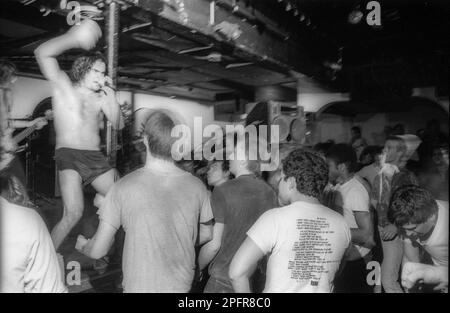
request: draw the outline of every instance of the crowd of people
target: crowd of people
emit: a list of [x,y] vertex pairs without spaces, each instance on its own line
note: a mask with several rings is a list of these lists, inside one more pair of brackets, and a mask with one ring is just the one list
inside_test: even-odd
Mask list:
[[[75,60],[69,76],[59,68],[55,57],[73,47],[90,51],[102,34],[96,22],[86,20],[65,34],[44,43],[36,50],[36,58],[43,74],[52,84],[56,139],[55,157],[64,208],[62,219],[50,233],[42,219],[29,204],[26,188],[11,168],[9,160],[0,168],[1,190],[1,235],[0,292],[67,292],[57,251],[83,213],[83,186],[92,185],[97,193],[94,204],[98,207],[99,225],[92,239],[79,235],[75,248],[89,258],[100,259],[107,255],[120,228],[125,231],[122,262],[123,292],[203,292],[207,293],[258,292],[405,292],[429,288],[442,292],[448,289],[448,192],[445,196],[435,178],[448,183],[448,143],[436,141],[431,124],[421,137],[409,134],[389,134],[383,147],[368,147],[358,127],[352,128],[352,143],[321,143],[311,148],[295,147],[283,156],[279,168],[266,180],[261,172],[261,161],[251,157],[255,154],[247,136],[236,137],[231,148],[225,150],[244,158],[232,158],[224,152],[223,158],[211,160],[200,169],[173,160],[172,149],[177,139],[170,135],[177,122],[162,110],[151,113],[143,125],[142,140],[145,147],[145,162],[140,168],[120,178],[100,151],[98,116],[102,112],[116,129],[122,129],[123,121],[113,90],[107,82],[105,60],[98,54],[85,55]],[[1,155],[3,161],[11,152],[4,143],[11,139],[6,95],[13,81],[14,67],[9,63],[1,63],[2,100]],[[423,174],[422,167],[410,162],[416,150],[420,154],[423,167],[435,169],[431,178]],[[379,262],[373,273],[370,265]]]

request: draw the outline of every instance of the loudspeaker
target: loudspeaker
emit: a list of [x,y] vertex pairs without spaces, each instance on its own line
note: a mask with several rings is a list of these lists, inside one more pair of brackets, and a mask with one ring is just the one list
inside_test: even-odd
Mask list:
[[296,102],[266,101],[248,104],[247,107],[252,107],[250,111],[247,115],[245,125],[268,125],[268,139],[271,139],[270,126],[275,125],[279,126],[279,143],[292,143],[303,144],[305,139],[306,125],[306,119],[303,111],[303,107],[298,106]]

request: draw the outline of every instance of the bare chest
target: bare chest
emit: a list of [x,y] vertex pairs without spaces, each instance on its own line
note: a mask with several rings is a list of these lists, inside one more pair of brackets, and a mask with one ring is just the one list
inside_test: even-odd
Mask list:
[[101,94],[93,94],[87,95],[76,93],[67,97],[59,97],[55,95],[54,107],[55,119],[64,121],[64,123],[74,123],[72,122],[80,123],[97,123],[102,116],[101,112],[104,99]]

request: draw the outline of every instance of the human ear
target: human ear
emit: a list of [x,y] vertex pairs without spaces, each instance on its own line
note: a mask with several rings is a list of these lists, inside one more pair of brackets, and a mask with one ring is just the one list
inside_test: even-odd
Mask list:
[[297,187],[296,181],[294,177],[289,177],[288,180],[288,185],[290,190],[294,190],[298,188]]

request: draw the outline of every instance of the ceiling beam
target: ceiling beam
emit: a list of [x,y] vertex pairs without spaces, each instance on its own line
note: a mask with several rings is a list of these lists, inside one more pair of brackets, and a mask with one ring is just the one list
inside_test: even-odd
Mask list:
[[[172,6],[162,1],[139,0],[139,6],[159,17],[159,22],[153,24],[163,28],[169,28],[173,32],[180,33],[194,40],[199,39],[201,34],[217,45],[228,46],[233,55],[252,62],[260,62],[262,66],[269,65],[275,66],[278,70],[288,73],[293,70],[312,76],[316,70],[309,57],[303,42],[297,38],[290,37],[282,29],[278,29],[273,22],[269,24],[267,19],[259,24],[254,23],[262,20],[262,13],[254,11],[253,20],[245,19],[240,15],[231,13],[227,6],[229,1],[221,1],[222,6],[216,6],[214,12],[214,24],[210,24],[210,1],[206,0],[190,1],[184,1],[184,8],[181,12]],[[239,37],[232,39],[223,35],[227,31],[221,31],[214,28],[224,21],[225,29],[229,26],[239,28],[241,32]],[[161,6],[149,5],[155,2],[159,2]],[[249,9],[245,14],[251,14]]]

